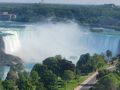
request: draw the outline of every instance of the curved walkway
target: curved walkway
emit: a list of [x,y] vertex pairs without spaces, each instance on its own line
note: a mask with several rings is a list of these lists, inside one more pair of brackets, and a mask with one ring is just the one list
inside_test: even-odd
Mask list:
[[[75,90],[87,90],[91,88],[93,84],[94,85],[97,81],[96,76],[98,73],[99,72],[95,72],[94,74],[87,78],[87,79],[74,89]],[[111,66],[105,69],[112,70],[116,67],[115,66]]]

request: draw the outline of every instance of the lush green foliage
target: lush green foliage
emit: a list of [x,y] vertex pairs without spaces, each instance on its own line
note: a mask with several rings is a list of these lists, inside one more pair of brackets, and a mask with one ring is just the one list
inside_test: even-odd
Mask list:
[[73,71],[69,70],[65,70],[62,77],[64,79],[62,80],[70,81],[68,80],[73,80],[75,77],[75,73]]
[[110,73],[108,74],[104,76],[102,76],[104,77],[100,79],[95,87],[92,89],[90,90],[119,90],[120,80],[120,76],[116,75],[118,74],[112,73]]
[[17,16],[16,22],[17,21],[28,22],[35,21],[39,21],[44,20],[50,17],[55,21],[57,21],[62,20],[60,21],[67,20],[73,20],[73,19],[80,23],[82,23],[87,24],[100,26],[114,28],[119,30],[120,29],[119,25],[120,25],[119,21],[120,19],[120,14],[119,10],[120,10],[119,6],[116,6],[112,4],[104,5],[72,5],[60,5],[42,4],[1,4],[0,7],[0,11],[3,12],[5,11],[16,14]]
[[108,60],[109,62],[112,56],[112,51],[108,50],[106,51],[106,55],[108,58]]
[[[88,55],[90,54],[85,54],[81,56],[79,62],[78,60],[77,68],[72,62],[67,60],[61,56],[59,55],[58,55],[54,57],[50,57],[44,60],[43,63],[44,64],[35,64],[30,73],[23,70],[25,69],[21,67],[21,65],[12,66],[10,69],[10,70],[7,75],[6,80],[0,82],[0,90],[59,90],[59,88],[65,87],[66,89],[67,84],[74,81],[76,84],[74,86],[81,80],[80,75],[81,72],[78,74],[79,71],[83,70],[83,67],[82,68],[78,65],[81,65],[85,67],[87,71],[91,72],[99,68],[105,64],[103,60],[104,60],[101,56],[96,54],[92,56]],[[89,72],[85,72],[83,73],[87,73]],[[89,69],[88,67],[89,65]],[[79,67],[81,68],[78,68]]]
[[105,65],[105,61],[103,57],[100,55],[95,54],[92,56],[91,56],[87,53],[88,54],[81,55],[80,59],[78,60],[77,64],[76,68],[77,66],[77,70],[78,70],[82,73],[88,73],[96,70],[104,66]]
[[120,61],[119,59],[117,65],[116,63],[116,68],[117,72],[120,72]]
[[75,68],[76,69],[74,64],[70,61],[69,61],[64,58],[63,58],[59,55],[58,55],[54,57],[50,57],[44,60],[43,63],[45,65],[49,68],[48,69],[52,70],[52,72],[59,76],[62,76],[65,70],[70,70],[74,72],[75,72]]
[[118,60],[116,67],[117,68],[113,71],[106,70],[104,69],[105,70],[100,70],[98,73],[97,77],[98,81],[96,85],[89,90],[120,90],[120,70],[119,72],[120,68],[120,60]]
[[110,71],[105,69],[101,70],[98,71],[99,75],[98,73],[97,77],[99,79],[110,73]]
[[39,74],[38,75],[41,79],[41,80],[46,88],[49,90],[56,90],[57,86],[56,88],[57,84],[56,86],[57,80],[57,76],[50,70],[44,65],[38,64],[36,64],[33,68],[32,72],[35,71]]

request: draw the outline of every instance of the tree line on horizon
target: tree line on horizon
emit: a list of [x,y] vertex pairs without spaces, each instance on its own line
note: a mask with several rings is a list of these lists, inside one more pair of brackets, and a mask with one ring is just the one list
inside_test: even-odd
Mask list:
[[36,22],[43,21],[49,18],[52,18],[53,21],[61,21],[70,20],[74,20],[79,23],[82,24],[87,24],[100,26],[113,28],[117,30],[120,30],[120,26],[119,28],[120,22],[119,24],[120,16],[120,7],[113,4],[99,5],[60,5],[40,4],[0,4],[0,10],[1,12],[5,12],[12,13],[17,15],[16,21],[23,22]]

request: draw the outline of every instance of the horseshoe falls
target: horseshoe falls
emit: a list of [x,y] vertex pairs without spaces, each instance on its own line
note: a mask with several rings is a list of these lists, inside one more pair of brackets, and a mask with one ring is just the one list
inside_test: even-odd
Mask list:
[[4,36],[5,48],[6,53],[7,53],[19,56],[20,57],[25,61],[23,62],[40,62],[46,58],[50,56],[61,55],[69,59],[70,59],[71,56],[74,56],[78,58],[76,60],[72,60],[75,64],[81,54],[88,53],[92,54],[96,53],[101,54],[101,53],[105,53],[106,50],[111,50],[113,53],[113,55],[116,55],[120,53],[120,32],[119,32],[112,30],[104,29],[104,32],[98,32],[100,33],[95,32],[91,32],[89,27],[81,26],[73,22],[67,23],[59,22],[57,23],[47,23],[27,24],[23,25],[26,27],[22,28],[1,28],[0,30],[2,33],[6,33],[10,35],[8,35]]

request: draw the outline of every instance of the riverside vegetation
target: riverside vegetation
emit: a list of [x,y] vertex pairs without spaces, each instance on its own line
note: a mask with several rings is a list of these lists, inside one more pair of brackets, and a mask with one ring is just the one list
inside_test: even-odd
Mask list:
[[0,10],[1,12],[5,12],[12,13],[17,15],[17,17],[15,21],[24,22],[36,22],[43,21],[47,19],[54,21],[59,21],[74,20],[79,23],[82,24],[87,24],[91,26],[98,26],[102,27],[113,28],[117,30],[120,30],[120,22],[119,24],[120,16],[120,6],[117,6],[113,4],[97,5],[63,5],[45,4],[36,3],[32,4],[28,4],[8,3],[1,3],[0,6]]
[[95,86],[89,89],[90,90],[120,90],[120,59],[119,59],[117,64],[116,65],[116,70],[112,71],[106,70],[104,69],[99,71],[97,77],[98,82],[97,82]]
[[[108,50],[107,50],[105,55],[102,55],[95,54],[91,56],[90,55],[89,53],[81,55],[76,65],[74,64],[70,61],[64,58],[60,55],[58,55],[54,57],[49,57],[46,59],[42,61],[44,62],[40,64],[40,63],[35,64],[30,73],[26,71],[22,68],[20,68],[19,70],[19,65],[17,66],[18,68],[14,67],[11,67],[9,72],[8,73],[6,78],[4,81],[0,81],[0,90],[73,90],[79,83],[83,81],[88,74],[97,70],[101,70],[106,64],[107,62],[105,58],[106,55],[107,58],[107,60],[110,60],[112,64],[113,63],[115,59],[112,59],[112,52]],[[110,72],[106,72],[102,71],[103,74],[101,74],[99,75],[99,79],[108,74]],[[112,73],[111,71],[110,76],[113,75],[114,78],[119,78],[118,74],[116,73],[114,77],[114,73],[116,72]],[[117,79],[115,79],[115,84],[119,85],[118,84]],[[119,70],[119,62],[117,65],[118,69],[116,70]],[[107,90],[111,90],[109,89],[104,89]],[[104,77],[105,78],[108,76]],[[112,78],[111,76],[110,78]]]

